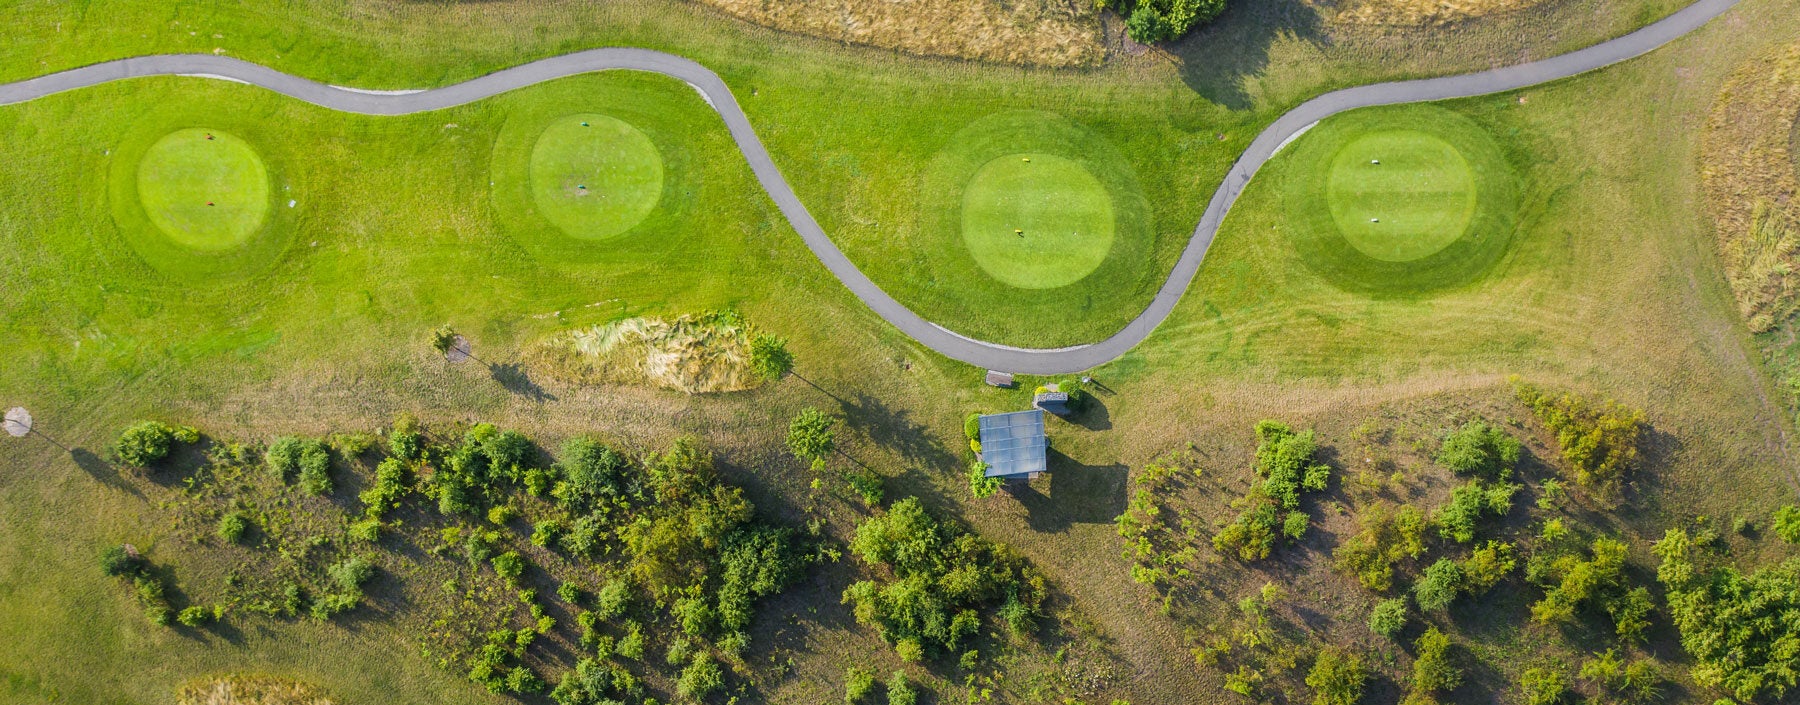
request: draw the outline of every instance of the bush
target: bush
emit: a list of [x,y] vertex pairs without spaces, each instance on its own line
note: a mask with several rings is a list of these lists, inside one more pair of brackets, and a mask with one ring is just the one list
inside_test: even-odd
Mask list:
[[1553,396],[1538,388],[1513,378],[1519,399],[1532,408],[1541,421],[1557,436],[1564,460],[1568,463],[1577,483],[1603,502],[1617,502],[1621,496],[1626,475],[1636,460],[1638,439],[1644,427],[1644,413],[1609,401],[1597,404],[1572,394]]
[[845,701],[846,705],[861,705],[874,689],[875,679],[873,672],[863,668],[851,666],[846,670]]
[[1488,541],[1482,546],[1473,551],[1470,557],[1463,565],[1465,578],[1464,587],[1467,592],[1473,595],[1483,595],[1502,580],[1516,568],[1512,544],[1496,541]]
[[328,447],[320,440],[283,437],[272,443],[266,454],[266,461],[271,473],[284,482],[298,474],[301,489],[314,494],[328,494],[332,489],[332,480],[330,476],[331,461]]
[[1437,458],[1438,463],[1458,474],[1475,475],[1490,481],[1501,481],[1509,478],[1520,457],[1521,443],[1498,427],[1490,425],[1480,420],[1471,420],[1445,438]]
[[498,526],[504,526],[520,516],[520,511],[509,505],[502,504],[490,507],[486,514],[486,518],[489,523]]
[[358,603],[361,595],[357,593],[338,593],[324,596],[313,602],[309,613],[313,618],[323,621],[329,619],[337,614],[353,609]]
[[1409,610],[1406,598],[1402,597],[1397,597],[1378,602],[1372,610],[1369,619],[1369,626],[1372,632],[1391,639],[1397,635],[1406,625]]
[[980,434],[980,427],[979,422],[982,412],[972,412],[965,417],[964,425],[965,437],[971,441],[978,441]]
[[527,561],[515,551],[508,551],[492,558],[491,562],[496,574],[510,585],[517,586],[526,569]]
[[1310,517],[1306,512],[1295,510],[1287,513],[1282,523],[1282,534],[1292,540],[1297,541],[1303,537],[1309,525]]
[[328,569],[328,573],[336,584],[347,593],[356,593],[374,575],[375,567],[367,558],[360,556],[353,556],[333,565]]
[[1474,540],[1478,523],[1484,514],[1503,516],[1511,510],[1511,499],[1518,486],[1508,483],[1485,484],[1479,480],[1474,480],[1453,490],[1450,503],[1438,511],[1436,519],[1441,537],[1453,539],[1461,544]]
[[403,462],[395,458],[387,458],[376,467],[375,482],[358,496],[364,507],[364,514],[367,518],[378,519],[388,511],[397,507],[401,498],[407,490],[408,477],[409,471]]
[[583,594],[580,586],[575,583],[566,581],[559,584],[557,590],[558,597],[565,602],[574,605],[579,604]]
[[677,690],[683,697],[696,700],[701,699],[712,693],[723,689],[724,685],[723,671],[709,653],[701,652],[694,657],[687,667],[683,669],[677,682]]
[[1691,676],[1702,687],[1723,689],[1744,701],[1784,699],[1800,677],[1800,623],[1791,616],[1800,612],[1800,559],[1789,559],[1777,566],[1759,569],[1748,576],[1729,566],[1702,572],[1692,564],[1691,541],[1682,529],[1670,529],[1654,548],[1661,559],[1657,579],[1665,585],[1670,616],[1681,635],[1681,644],[1694,660]]
[[166,458],[169,453],[176,438],[177,430],[171,426],[155,421],[145,420],[128,427],[116,441],[113,450],[118,459],[128,465],[139,467],[148,467]]
[[202,626],[210,621],[213,615],[211,610],[197,605],[181,609],[175,620],[186,627],[197,628]]
[[1414,593],[1421,610],[1432,611],[1440,611],[1448,609],[1463,588],[1464,574],[1461,565],[1448,558],[1439,560],[1428,568],[1414,587]]
[[885,491],[884,484],[880,476],[872,472],[864,470],[854,470],[846,473],[846,479],[853,491],[857,493],[866,506],[873,508],[878,507],[885,497]]
[[1360,700],[1368,674],[1364,663],[1353,654],[1342,651],[1334,647],[1327,647],[1318,654],[1313,667],[1306,677],[1304,682],[1315,691],[1314,705],[1353,705]]
[[1427,692],[1440,692],[1452,690],[1461,684],[1463,676],[1462,670],[1453,663],[1450,652],[1451,644],[1449,638],[1431,626],[1415,643],[1416,652],[1411,683],[1415,689]]
[[[1233,505],[1244,507],[1237,519],[1212,537],[1215,550],[1236,554],[1241,560],[1252,561],[1267,558],[1273,548],[1278,530],[1287,531],[1290,538],[1297,538],[1291,512],[1298,508],[1302,491],[1322,491],[1329,483],[1330,467],[1313,461],[1317,449],[1313,431],[1294,432],[1287,424],[1266,420],[1257,424],[1256,431],[1259,440],[1254,471],[1264,482],[1254,486],[1240,502]],[[1290,513],[1285,523],[1281,519],[1283,510]]]
[[1609,650],[1583,662],[1579,674],[1581,678],[1590,682],[1603,694],[1612,696],[1603,700],[1629,705],[1635,705],[1655,701],[1662,681],[1660,670],[1654,662],[1648,659],[1640,659],[1627,663],[1618,658],[1615,650]]
[[369,518],[353,522],[347,527],[346,532],[351,540],[364,543],[374,543],[379,540],[383,525],[380,519]]
[[1148,44],[1170,41],[1182,37],[1194,28],[1212,20],[1225,10],[1226,0],[1104,0],[1103,4],[1127,18],[1126,31],[1133,41]]
[[1525,705],[1558,705],[1567,699],[1570,684],[1567,675],[1558,669],[1533,667],[1525,670],[1520,676],[1520,688],[1525,697]]
[[566,527],[559,521],[552,519],[538,522],[534,524],[531,540],[533,545],[541,547],[549,547],[557,543],[558,539],[565,533]]
[[813,407],[806,407],[791,422],[786,441],[791,452],[797,457],[811,462],[816,471],[824,466],[824,457],[835,449],[835,433],[833,429],[838,420]]
[[787,347],[787,342],[784,338],[764,333],[753,336],[751,343],[751,368],[756,375],[766,381],[777,381],[793,369],[794,357]]
[[887,684],[887,700],[889,705],[916,705],[918,694],[911,685],[903,671],[895,671]]
[[564,479],[553,493],[564,506],[571,509],[584,509],[590,507],[597,499],[618,497],[630,493],[632,488],[628,477],[633,466],[626,456],[599,442],[588,438],[576,438],[565,442],[561,449],[561,458],[557,467]]
[[505,679],[505,687],[507,691],[518,694],[541,693],[547,685],[533,670],[524,666],[517,666],[510,670]]
[[250,524],[249,520],[243,512],[233,511],[222,516],[216,528],[216,533],[222,540],[232,543],[237,543],[243,538]]
[[999,478],[987,477],[986,472],[991,468],[988,464],[978,461],[971,465],[968,477],[971,494],[975,499],[984,499],[992,496],[998,492],[1002,483]]
[[601,620],[610,621],[623,615],[629,606],[631,594],[629,586],[625,581],[616,579],[608,582],[596,593],[594,613]]
[[424,459],[425,449],[425,440],[416,420],[411,415],[403,415],[396,419],[389,438],[389,454],[403,461],[417,461]]
[[1395,566],[1403,561],[1417,558],[1425,552],[1423,538],[1426,522],[1422,512],[1408,505],[1395,511],[1384,505],[1376,505],[1361,517],[1362,530],[1333,551],[1337,569],[1356,576],[1365,588],[1380,592],[1390,589]]
[[133,556],[124,545],[111,545],[102,550],[99,557],[99,562],[104,574],[111,576],[123,576],[136,575],[144,567],[141,559]]
[[1773,529],[1777,536],[1789,543],[1800,543],[1800,506],[1786,505],[1776,510],[1773,516]]

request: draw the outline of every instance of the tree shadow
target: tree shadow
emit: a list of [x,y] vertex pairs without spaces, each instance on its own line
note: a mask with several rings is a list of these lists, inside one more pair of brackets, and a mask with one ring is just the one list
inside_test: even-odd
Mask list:
[[1270,48],[1279,39],[1292,38],[1317,44],[1328,42],[1319,12],[1299,0],[1260,0],[1256,2],[1230,3],[1224,13],[1215,21],[1185,38],[1162,48],[1179,66],[1183,82],[1204,98],[1232,110],[1247,110],[1253,107],[1253,98],[1245,87],[1246,79],[1261,74],[1268,65]]
[[890,407],[881,398],[858,392],[853,401],[842,401],[847,421],[868,436],[871,441],[882,447],[897,450],[904,456],[928,467],[954,468],[963,465],[957,455],[932,439],[928,426],[913,419],[911,410]]
[[535,402],[555,401],[557,397],[548,393],[530,378],[523,366],[517,363],[503,363],[489,366],[490,376],[507,391]]
[[98,482],[109,487],[128,493],[136,497],[143,498],[142,493],[124,479],[116,466],[85,448],[75,447],[70,450],[70,455],[74,463]]
[[1123,464],[1085,465],[1052,448],[1048,451],[1049,467],[1047,477],[1033,483],[1009,482],[1004,485],[1007,492],[1027,510],[1027,523],[1035,531],[1052,533],[1063,531],[1075,524],[1111,523],[1125,510],[1128,499],[1127,477],[1129,469]]

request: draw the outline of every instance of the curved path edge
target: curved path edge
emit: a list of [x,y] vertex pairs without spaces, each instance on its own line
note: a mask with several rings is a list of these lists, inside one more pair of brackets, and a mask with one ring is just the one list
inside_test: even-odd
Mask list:
[[1364,107],[1461,98],[1508,91],[1570,77],[1643,55],[1703,25],[1735,5],[1738,0],[1699,0],[1666,18],[1621,37],[1552,58],[1470,74],[1368,85],[1333,91],[1304,102],[1271,122],[1238,158],[1214,194],[1175,266],[1149,305],[1122,329],[1098,343],[1055,349],[1017,348],[969,338],[926,320],[895,300],[858,269],[825,233],[788,184],[723,79],[700,63],[667,53],[637,48],[605,48],[582,51],[523,64],[450,86],[420,91],[370,91],[327,85],[239,59],[212,55],[155,55],[116,60],[0,85],[0,105],[19,103],[58,93],[131,78],[173,75],[240,81],[328,109],[370,115],[400,115],[454,107],[555,79],[605,70],[637,70],[667,75],[692,85],[718,114],[764,190],[821,263],[875,313],[918,342],[946,356],[979,367],[1020,373],[1057,374],[1083,371],[1117,359],[1148,337],[1171,313],[1197,273],[1224,218],[1253,176],[1282,146],[1310,126],[1337,113]]

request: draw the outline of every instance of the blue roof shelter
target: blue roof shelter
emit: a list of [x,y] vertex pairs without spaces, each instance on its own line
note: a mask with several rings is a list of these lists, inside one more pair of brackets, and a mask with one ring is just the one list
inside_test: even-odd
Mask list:
[[1035,408],[1031,410],[979,416],[979,439],[981,446],[981,460],[988,465],[985,476],[1006,479],[1033,479],[1047,469],[1047,454],[1048,442],[1045,433],[1044,411]]

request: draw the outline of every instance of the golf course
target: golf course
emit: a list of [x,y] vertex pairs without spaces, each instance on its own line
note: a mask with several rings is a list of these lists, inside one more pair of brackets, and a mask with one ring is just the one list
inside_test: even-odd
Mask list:
[[[0,701],[159,703],[555,703],[559,705],[783,703],[1781,703],[1800,693],[1800,625],[1799,391],[1800,234],[1796,14],[1789,0],[1546,0],[1430,15],[1310,2],[982,6],[980,19],[899,6],[786,6],[778,13],[687,0],[271,3],[120,3],[106,10],[33,0],[0,11],[12,39],[0,56],[0,405],[9,410],[0,510]],[[1065,65],[939,31],[1000,16]],[[816,28],[853,16],[889,23],[836,35]]]

